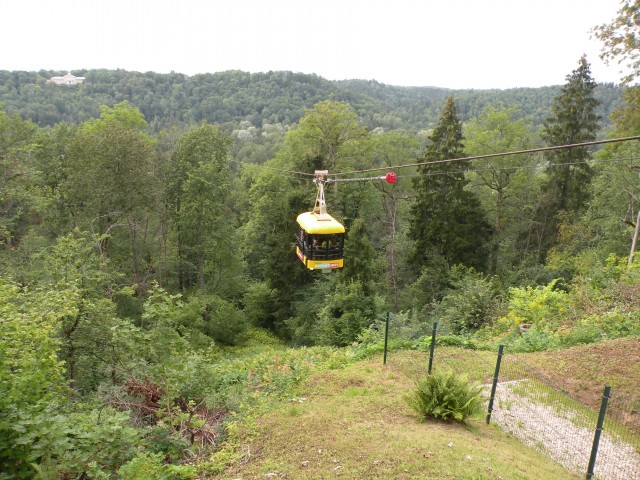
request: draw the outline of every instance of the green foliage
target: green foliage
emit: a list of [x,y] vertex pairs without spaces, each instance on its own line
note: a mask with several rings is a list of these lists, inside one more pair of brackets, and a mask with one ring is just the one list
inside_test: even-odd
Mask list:
[[3,173],[0,177],[0,249],[17,245],[21,237],[28,228],[30,216],[40,213],[46,204],[47,200],[38,178],[38,174],[30,160],[37,148],[35,144],[36,126],[30,122],[21,120],[18,114],[11,116],[6,114],[0,105],[0,169]]
[[58,283],[58,289],[39,289],[32,292],[24,291],[3,279],[0,283],[1,312],[0,331],[0,462],[3,471],[11,473],[19,478],[30,478],[33,474],[30,464],[37,464],[43,478],[55,478],[59,475],[90,473],[93,478],[106,478],[127,457],[129,449],[137,440],[137,432],[127,426],[127,415],[109,410],[97,411],[70,411],[63,365],[58,359],[58,352],[63,343],[57,334],[68,318],[76,318],[82,308],[80,284]]
[[[477,350],[479,347],[477,342],[471,337],[459,335],[446,335],[438,334],[436,337],[436,346],[454,347],[458,347],[471,350]],[[412,348],[422,351],[429,351],[431,346],[431,335],[425,335],[418,339],[412,346]]]
[[[540,251],[543,256],[556,241],[558,226],[560,222],[559,216],[563,211],[570,215],[576,215],[584,210],[591,196],[591,181],[594,173],[588,161],[592,155],[585,147],[550,150],[544,154],[550,165],[546,168],[546,180],[542,188],[543,198],[537,213],[537,223],[542,229],[541,235],[545,240]],[[567,77],[567,83],[563,86],[560,94],[554,99],[553,114],[544,123],[542,137],[547,145],[552,146],[576,144],[595,140],[599,128],[597,111],[598,101],[593,93],[597,85],[591,76],[589,64],[583,54],[578,63],[578,67]]]
[[407,297],[403,302],[417,312],[417,314],[423,317],[428,317],[434,304],[441,299],[446,289],[448,282],[449,269],[444,258],[435,256],[430,260],[430,264],[425,266],[421,269],[419,277],[412,284],[407,287],[403,293]]
[[446,421],[452,420],[463,422],[471,416],[478,414],[482,411],[482,387],[473,385],[463,376],[459,376],[451,371],[436,371],[435,373],[418,382],[413,393],[406,398],[408,403],[416,412],[422,422],[429,417]]
[[248,321],[253,325],[270,328],[273,328],[275,319],[274,317],[276,297],[277,293],[274,289],[269,288],[264,282],[250,284],[246,289],[243,301],[244,305],[244,312]]
[[506,316],[499,318],[495,326],[498,330],[509,331],[522,324],[530,324],[538,327],[538,330],[556,330],[570,313],[570,299],[567,293],[555,288],[557,281],[555,280],[545,286],[533,287],[518,287],[509,289],[508,310]]
[[45,291],[28,293],[6,280],[0,278],[0,465],[3,471],[12,472],[23,479],[30,462],[37,459],[39,455],[34,455],[31,440],[37,436],[39,424],[36,420],[42,418],[62,395],[65,387],[63,364],[56,358],[60,343],[55,334],[64,316],[76,314],[74,302],[69,300],[70,292]]
[[203,316],[203,332],[217,341],[227,345],[232,345],[238,342],[238,338],[247,327],[247,323],[244,313],[236,307],[230,302],[216,295],[208,295],[200,300],[204,309]]
[[[246,131],[241,122],[247,122],[257,129],[256,138],[271,133],[269,126],[281,124],[285,127],[297,123],[307,109],[319,102],[330,99],[348,101],[370,130],[380,127],[388,131],[403,128],[414,132],[434,125],[451,90],[446,88],[391,86],[372,80],[329,81],[313,74],[285,71],[250,73],[237,70],[190,76],[172,72],[167,74],[100,69],[73,71],[86,78],[82,85],[70,88],[47,83],[50,76],[66,74],[60,71],[18,72],[0,71],[0,99],[11,113],[17,113],[40,126],[50,126],[61,122],[80,123],[99,116],[101,105],[112,106],[125,98],[138,107],[155,131],[174,125],[188,125],[204,121],[223,125],[230,130],[239,126]],[[524,115],[530,117],[537,126],[548,116],[552,100],[559,90],[557,86],[536,88],[517,88],[505,90],[456,90],[463,121],[476,116],[488,105],[520,105]],[[607,98],[620,96],[620,89],[611,84],[601,85],[601,97]],[[249,147],[247,151],[255,156],[266,155]],[[609,110],[603,110],[602,117],[607,119]]]
[[630,312],[621,311],[616,309],[597,315],[590,315],[582,318],[567,332],[562,334],[560,338],[563,346],[570,346],[582,344],[587,344],[612,339],[640,335],[640,312],[636,311]]
[[[415,201],[412,207],[412,221],[410,229],[410,236],[415,242],[413,261],[414,265],[420,268],[433,263],[433,259],[443,258],[449,267],[459,263],[482,270],[486,264],[486,255],[483,255],[482,249],[490,234],[490,227],[476,195],[463,187],[468,183],[464,171],[469,167],[468,162],[459,161],[421,165],[418,169],[420,175],[413,180],[416,193]],[[462,127],[453,98],[449,97],[438,123],[429,138],[431,142],[427,147],[424,157],[425,162],[464,158],[464,152]]]
[[640,61],[636,53],[640,47],[640,34],[637,19],[640,14],[640,3],[636,0],[625,0],[620,2],[620,7],[615,18],[609,23],[602,24],[594,27],[593,32],[596,37],[603,42],[601,57],[607,64],[613,62],[619,64],[625,62],[628,73],[621,78],[624,85],[628,84],[640,74]]
[[347,260],[344,268],[339,279],[341,283],[348,283],[352,281],[359,281],[362,285],[366,295],[370,296],[374,279],[373,262],[375,251],[372,242],[370,241],[371,233],[366,226],[366,222],[363,219],[359,218],[353,222],[345,239],[344,255]]
[[139,233],[149,226],[159,199],[159,180],[154,162],[155,155],[153,138],[142,130],[144,119],[138,110],[125,101],[110,108],[103,109],[101,117],[85,123],[68,143],[65,150],[65,161],[63,165],[64,179],[60,183],[60,210],[70,225],[80,225],[82,229],[102,235],[99,245],[100,253],[111,260],[117,269],[139,280],[150,267],[149,262],[154,247],[145,240],[149,237]]
[[490,279],[472,269],[461,266],[456,266],[451,270],[449,282],[451,286],[447,291],[442,299],[436,306],[433,313],[434,318],[438,320],[441,327],[455,334],[467,333],[478,329],[491,321],[496,309],[497,300],[495,287]]
[[226,204],[231,182],[228,155],[231,140],[219,127],[203,123],[192,128],[179,138],[173,157],[166,194],[169,214],[171,218],[170,231],[175,237],[179,288],[183,291],[196,286],[202,295],[208,293],[220,293],[235,294],[239,288],[236,284],[240,265],[233,247],[234,239],[232,226],[225,216]]
[[547,329],[540,325],[534,325],[526,331],[520,336],[515,339],[508,347],[510,351],[519,352],[534,352],[558,348],[561,344],[560,339],[556,333]]
[[[637,175],[640,156],[638,142],[623,142],[606,146],[596,153],[596,158],[603,161],[596,163],[595,170],[596,175],[593,181],[593,198],[582,222],[598,231],[597,242],[593,242],[599,257],[605,258],[610,253],[629,256],[635,226],[637,222],[638,198],[640,191],[640,180]],[[625,90],[623,98],[624,104],[611,114],[615,127],[610,136],[615,137],[635,136],[640,133],[639,105],[640,101],[640,87],[630,87]]]
[[376,303],[367,300],[362,283],[355,281],[351,281],[327,295],[323,306],[319,313],[315,337],[319,344],[342,346],[348,345],[355,341],[360,332],[373,322],[376,312]]
[[145,430],[144,435],[144,445],[149,453],[162,454],[165,459],[172,461],[183,458],[186,449],[191,447],[188,440],[182,436],[172,426],[164,422],[158,422],[157,424]]
[[118,470],[119,476],[122,480],[186,480],[194,478],[197,474],[196,468],[190,466],[182,466],[167,464],[164,461],[163,454],[159,453],[155,454],[147,452],[143,452],[139,454]]
[[115,478],[113,473],[133,455],[134,448],[140,440],[140,433],[128,425],[129,419],[127,414],[109,409],[101,409],[97,411],[63,413],[52,408],[43,416],[29,419],[35,428],[20,438],[17,442],[25,442],[31,445],[31,455],[40,479],[80,477],[83,473],[90,478],[107,479]]
[[[493,229],[493,234],[489,242],[490,262],[490,270],[492,274],[504,274],[526,262],[537,244],[529,235],[533,225],[534,214],[540,187],[540,180],[530,172],[540,163],[541,158],[533,154],[524,154],[495,157],[473,162],[475,172],[469,174],[470,185],[477,185],[474,189],[478,194]],[[499,152],[518,151],[531,149],[539,145],[538,135],[534,131],[534,127],[524,118],[518,118],[520,112],[514,107],[495,107],[490,105],[482,113],[465,124],[465,150],[470,156],[489,155]]]
[[248,327],[241,335],[239,344],[246,349],[255,348],[260,349],[272,347],[276,348],[284,346],[283,341],[274,334],[273,331],[264,328]]
[[[591,75],[590,66],[584,55],[580,60],[578,68],[567,76],[567,84],[563,86],[561,94],[554,100],[553,115],[545,121],[542,136],[548,146],[573,144],[595,140],[599,118],[595,111],[599,101],[593,96],[596,84]],[[589,185],[592,175],[591,167],[583,162],[591,156],[585,148],[572,148],[547,152],[547,157],[551,163],[567,164],[569,165],[553,166],[548,169],[548,179],[544,188],[553,198],[551,205],[555,212],[560,211],[575,212],[581,209],[589,198]]]

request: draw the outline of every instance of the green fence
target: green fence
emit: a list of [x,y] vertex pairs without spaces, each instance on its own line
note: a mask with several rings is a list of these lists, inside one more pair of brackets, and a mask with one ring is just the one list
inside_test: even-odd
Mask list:
[[487,419],[519,439],[525,444],[543,453],[569,470],[591,479],[614,480],[640,479],[640,405],[632,400],[616,396],[615,388],[606,390],[602,384],[603,400],[598,408],[590,408],[579,401],[552,380],[544,375],[540,369],[529,364],[519,354],[510,354],[506,347],[503,353],[472,350],[457,338],[449,337],[447,331],[436,324],[423,329],[422,339],[399,338],[394,332],[393,315],[389,320],[384,360],[387,365],[416,380],[438,369],[449,369],[485,386]]

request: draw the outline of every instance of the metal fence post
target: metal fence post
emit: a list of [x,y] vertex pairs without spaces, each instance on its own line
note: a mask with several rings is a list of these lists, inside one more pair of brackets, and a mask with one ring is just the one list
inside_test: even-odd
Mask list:
[[387,355],[388,344],[388,340],[389,322],[390,314],[391,313],[387,312],[385,326],[384,350],[384,353],[383,364],[386,365]]
[[496,391],[501,363],[501,360],[503,355],[504,345],[499,345],[498,355],[494,375],[492,385],[491,393],[489,401],[488,412],[486,419],[486,423],[489,424],[490,422]]
[[599,415],[595,433],[590,457],[587,472],[586,479],[589,480],[594,476],[594,471],[597,453],[605,416],[608,402],[610,397],[611,387],[609,386],[605,386]]
[[431,340],[430,351],[428,369],[428,374],[431,375],[433,362],[435,343],[437,328],[437,321],[434,321]]

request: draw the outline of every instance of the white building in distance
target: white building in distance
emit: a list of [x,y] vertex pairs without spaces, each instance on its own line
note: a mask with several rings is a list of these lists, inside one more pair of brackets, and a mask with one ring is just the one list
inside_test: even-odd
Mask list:
[[77,77],[69,73],[65,74],[67,75],[61,76],[55,76],[50,78],[50,81],[59,85],[70,85],[68,86],[76,85],[82,83],[85,79],[85,77]]

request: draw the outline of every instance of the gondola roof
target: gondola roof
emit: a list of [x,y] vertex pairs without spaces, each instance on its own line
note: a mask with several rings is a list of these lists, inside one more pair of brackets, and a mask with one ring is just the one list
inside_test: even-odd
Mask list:
[[330,214],[318,214],[311,212],[305,212],[297,216],[297,223],[309,234],[327,234],[344,233],[346,228],[336,220]]

